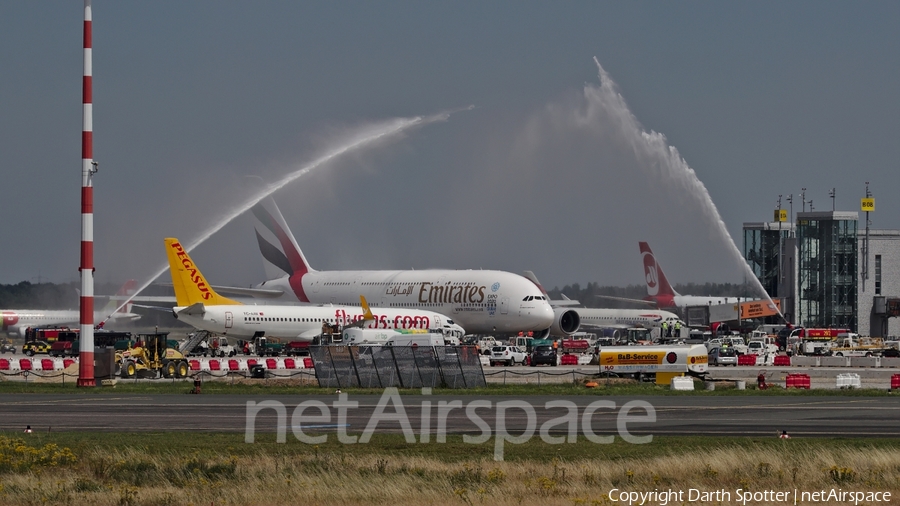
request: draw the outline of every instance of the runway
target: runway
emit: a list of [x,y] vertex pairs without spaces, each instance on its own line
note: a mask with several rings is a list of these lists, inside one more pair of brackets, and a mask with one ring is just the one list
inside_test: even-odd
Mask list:
[[[624,406],[632,402],[627,429],[633,434],[654,435],[772,436],[784,429],[796,437],[900,437],[900,397],[816,396],[812,397],[688,396],[601,397],[597,396],[503,396],[401,395],[402,407],[415,433],[419,434],[423,425],[433,434],[442,415],[446,420],[446,434],[481,433],[486,425],[496,431],[499,402],[506,431],[515,434],[527,430],[529,419],[526,406],[530,406],[538,430],[548,421],[570,413],[565,406],[575,406],[579,434],[587,427],[596,434],[616,434]],[[84,395],[0,394],[0,431],[21,431],[27,424],[37,431],[203,431],[244,432],[247,425],[248,403],[268,401],[285,407],[285,422],[291,427],[303,427],[307,433],[334,432],[340,424],[349,433],[361,433],[370,422],[381,397],[370,395],[350,396],[345,400],[358,406],[340,409],[338,395],[316,396],[186,395],[138,395],[92,394]],[[254,418],[257,432],[274,432],[279,424],[275,409],[264,409]],[[292,419],[296,406],[303,401],[319,401],[327,418],[315,408],[304,411],[305,418]],[[401,425],[396,420],[378,422],[376,432],[401,433]],[[459,401],[457,408],[440,413],[439,404]],[[395,405],[386,399],[382,411],[387,414],[395,413]],[[598,401],[606,404],[591,406],[594,411],[585,422],[585,408]],[[550,433],[566,432],[567,425],[550,426]],[[563,402],[562,407],[548,409],[544,406],[550,401]],[[655,415],[655,421],[646,421],[649,411]],[[519,407],[511,407],[510,401],[517,401]],[[346,415],[345,419],[338,417],[342,409]],[[427,423],[423,423],[422,413],[427,414]],[[478,400],[484,406],[472,406]]]

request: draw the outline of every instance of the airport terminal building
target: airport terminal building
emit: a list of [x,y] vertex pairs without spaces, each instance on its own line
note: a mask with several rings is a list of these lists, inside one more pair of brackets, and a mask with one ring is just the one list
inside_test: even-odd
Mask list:
[[781,298],[783,311],[787,320],[799,326],[823,328],[847,328],[862,335],[881,337],[900,336],[900,231],[867,229],[858,212],[834,211],[798,212],[794,223],[782,222],[744,223],[744,257],[770,296]]

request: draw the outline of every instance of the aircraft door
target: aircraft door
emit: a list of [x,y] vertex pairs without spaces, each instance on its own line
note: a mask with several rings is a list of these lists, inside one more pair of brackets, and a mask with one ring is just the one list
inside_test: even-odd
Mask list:
[[500,302],[500,313],[503,314],[508,314],[509,298],[510,297],[501,297]]
[[229,311],[225,311],[225,328],[228,329],[233,327],[233,313]]

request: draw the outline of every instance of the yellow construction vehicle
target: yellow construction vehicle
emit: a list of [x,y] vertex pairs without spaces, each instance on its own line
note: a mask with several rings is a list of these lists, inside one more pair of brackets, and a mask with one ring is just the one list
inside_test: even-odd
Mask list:
[[119,358],[121,366],[121,374],[124,379],[138,376],[151,377],[155,378],[161,376],[167,378],[183,378],[188,376],[189,368],[188,363],[183,354],[167,340],[168,333],[158,333],[154,334],[137,334],[135,344],[122,352]]

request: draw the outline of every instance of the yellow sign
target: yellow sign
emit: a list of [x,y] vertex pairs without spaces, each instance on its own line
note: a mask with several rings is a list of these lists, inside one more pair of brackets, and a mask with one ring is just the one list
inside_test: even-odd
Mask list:
[[779,209],[775,209],[774,212],[774,220],[778,222],[786,222],[787,220],[787,210]]
[[640,347],[635,347],[636,352],[628,352],[624,353],[620,352],[601,352],[601,357],[600,361],[601,365],[646,365],[661,364],[666,353],[657,351],[645,352],[640,352]]
[[758,318],[768,316],[777,315],[780,308],[780,299],[773,299],[773,303],[770,304],[767,300],[754,301],[741,303],[740,314],[741,312],[741,319],[747,319]]
[[875,198],[861,198],[861,210],[865,212],[874,212],[875,208]]

